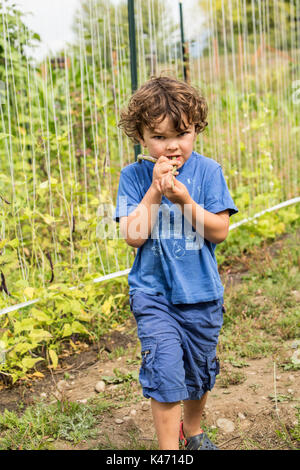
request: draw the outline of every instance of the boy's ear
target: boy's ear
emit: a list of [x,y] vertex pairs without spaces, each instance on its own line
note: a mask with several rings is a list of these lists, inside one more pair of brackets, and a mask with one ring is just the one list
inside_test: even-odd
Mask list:
[[143,129],[144,131],[143,127],[142,130],[138,131],[137,134],[137,139],[139,142],[143,147],[147,147],[145,142],[143,138],[142,136],[141,138],[141,132],[143,135]]
[[143,139],[139,137],[138,136],[138,140],[141,145],[146,148],[147,146]]
[[198,134],[199,133],[195,132],[193,142],[195,142],[197,140]]

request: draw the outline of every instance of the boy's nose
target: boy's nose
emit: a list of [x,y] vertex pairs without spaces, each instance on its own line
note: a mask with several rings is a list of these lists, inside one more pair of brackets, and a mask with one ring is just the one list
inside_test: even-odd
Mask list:
[[176,140],[171,140],[173,141],[169,141],[167,144],[167,150],[174,150],[178,148],[178,144]]

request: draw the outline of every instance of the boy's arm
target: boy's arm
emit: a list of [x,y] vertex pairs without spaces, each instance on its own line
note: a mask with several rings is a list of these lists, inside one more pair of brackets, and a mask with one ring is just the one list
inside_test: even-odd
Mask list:
[[189,196],[182,205],[180,204],[181,209],[185,217],[193,227],[196,230],[207,240],[215,244],[220,243],[226,239],[229,229],[229,210],[225,210],[218,213],[211,213],[199,205]]
[[185,185],[176,179],[174,188],[172,188],[171,180],[170,178],[165,180],[162,187],[164,195],[172,202],[179,205],[184,216],[197,232],[205,239],[215,244],[220,243],[226,239],[229,229],[229,211],[225,210],[218,213],[213,213],[206,210],[194,201],[191,197]]
[[128,216],[120,217],[120,227],[121,233],[128,245],[137,248],[143,245],[150,235],[157,218],[159,208],[162,198],[162,192],[161,183],[163,178],[168,174],[170,174],[177,162],[171,161],[167,158],[162,156],[158,158],[153,170],[153,174],[152,183],[142,200],[134,211]]
[[133,212],[129,216],[121,217],[120,220],[120,227],[121,233],[128,245],[137,248],[143,245],[148,238],[156,221],[158,212],[162,197],[162,194],[152,185],[151,185],[141,202]]

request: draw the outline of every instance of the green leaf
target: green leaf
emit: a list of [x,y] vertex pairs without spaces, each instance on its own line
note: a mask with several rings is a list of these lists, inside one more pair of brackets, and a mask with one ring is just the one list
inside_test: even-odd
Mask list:
[[5,139],[3,138],[7,138],[12,135],[10,134],[4,133],[0,133],[0,140]]
[[19,343],[13,348],[13,352],[23,354],[27,352],[33,348],[33,345],[34,344],[25,342],[26,343]]
[[82,305],[77,300],[73,300],[70,302],[69,311],[75,314],[82,314],[83,310]]
[[68,323],[67,323],[64,325],[62,337],[64,337],[71,336],[72,334],[72,329],[70,324]]
[[36,323],[33,318],[26,318],[20,321],[15,321],[14,324],[14,332],[16,335],[23,331],[28,331],[33,330],[34,327]]
[[35,341],[39,342],[44,340],[46,341],[52,338],[52,336],[48,331],[41,329],[35,329],[31,331],[29,337]]
[[32,317],[39,321],[40,322],[46,322],[47,324],[51,324],[52,322],[52,318],[42,311],[35,308],[33,308],[32,311]]
[[33,299],[34,295],[34,288],[30,287],[26,287],[23,292],[24,295],[30,299]]
[[78,321],[74,321],[71,326],[73,334],[74,333],[78,333],[89,334],[88,330],[80,323]]
[[8,240],[6,239],[4,239],[0,241],[0,249],[2,249],[8,242]]
[[50,351],[49,349],[49,355],[54,369],[56,369],[58,364],[58,357],[56,353],[52,348]]
[[37,362],[44,360],[44,359],[40,357],[38,358],[26,357],[22,359],[21,363],[23,370],[27,370],[32,368]]
[[46,223],[46,224],[51,225],[51,224],[55,223],[55,218],[53,216],[49,215],[42,215],[43,218]]
[[19,246],[19,240],[16,238],[12,240],[8,242],[7,241],[7,245],[12,246],[10,247],[15,248]]

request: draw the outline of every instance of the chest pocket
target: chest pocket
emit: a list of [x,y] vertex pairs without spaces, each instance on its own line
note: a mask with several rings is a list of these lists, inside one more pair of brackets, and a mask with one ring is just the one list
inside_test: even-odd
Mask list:
[[[195,250],[198,250],[202,248],[204,240],[197,232],[195,232],[192,226],[184,216],[176,204],[169,205],[167,204],[162,204],[160,210],[159,217],[159,236],[163,245],[168,246],[167,250],[174,259],[179,259],[194,254]],[[157,226],[155,230],[158,230]]]

